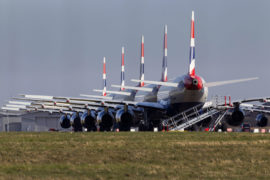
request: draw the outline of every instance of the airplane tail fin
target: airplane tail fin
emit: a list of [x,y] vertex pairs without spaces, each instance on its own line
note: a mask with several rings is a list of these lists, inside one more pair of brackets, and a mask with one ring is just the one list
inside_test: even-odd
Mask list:
[[141,55],[140,70],[140,78],[141,82],[140,82],[139,86],[143,87],[144,85],[144,81],[143,83],[144,77],[144,37],[142,34],[141,45]]
[[124,47],[122,47],[122,52],[121,56],[122,54],[121,59],[122,57],[121,62],[121,86],[120,90],[123,91],[124,89],[125,84],[124,71],[125,71],[124,68]]
[[103,61],[103,89],[102,96],[106,96],[107,95],[106,92],[106,59],[104,56]]
[[162,69],[162,76],[161,80],[164,82],[166,82],[168,80],[167,77],[167,25],[165,25],[164,32],[164,52],[163,56]]
[[195,76],[195,38],[194,23],[194,11],[192,11],[191,24],[191,33],[190,48],[190,58],[189,73],[190,76]]

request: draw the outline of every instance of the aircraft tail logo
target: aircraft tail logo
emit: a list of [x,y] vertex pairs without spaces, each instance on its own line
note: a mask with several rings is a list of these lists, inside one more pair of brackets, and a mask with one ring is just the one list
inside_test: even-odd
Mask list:
[[103,61],[103,90],[102,95],[104,96],[108,95],[106,93],[106,59],[104,56]]
[[167,82],[168,78],[167,80],[167,71],[168,73],[167,66],[167,25],[165,25],[164,32],[164,52],[163,56],[162,71],[162,79],[160,79],[164,82]]
[[122,50],[121,59],[122,57],[121,62],[121,86],[120,90],[123,91],[124,89],[125,84],[124,71],[125,71],[124,68],[124,47],[122,47]]
[[144,36],[142,36],[141,43],[141,55],[140,70],[140,80],[143,80],[140,82],[140,86],[143,87],[144,85],[144,81],[143,83],[144,77]]
[[191,34],[190,49],[190,58],[189,73],[190,76],[195,76],[195,38],[194,23],[194,11],[192,11],[191,26]]

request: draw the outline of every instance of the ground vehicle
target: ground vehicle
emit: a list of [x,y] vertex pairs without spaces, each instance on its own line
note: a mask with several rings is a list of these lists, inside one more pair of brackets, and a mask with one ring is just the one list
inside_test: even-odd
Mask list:
[[241,126],[242,132],[250,132],[251,129],[249,128],[251,127],[250,123],[243,123]]

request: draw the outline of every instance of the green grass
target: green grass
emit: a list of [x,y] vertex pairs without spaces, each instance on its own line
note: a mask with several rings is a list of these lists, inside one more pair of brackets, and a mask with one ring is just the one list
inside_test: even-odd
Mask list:
[[50,132],[46,133],[0,133],[0,179],[270,179],[270,134],[234,133],[211,133],[203,132],[199,133],[175,132],[156,133],[150,132],[128,133],[57,133]]

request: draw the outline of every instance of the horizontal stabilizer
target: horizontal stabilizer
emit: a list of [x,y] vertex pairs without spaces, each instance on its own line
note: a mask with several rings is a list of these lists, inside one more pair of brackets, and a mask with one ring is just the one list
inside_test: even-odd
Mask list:
[[178,83],[166,82],[159,81],[155,81],[141,80],[131,79],[131,81],[136,82],[143,82],[149,84],[159,85],[164,86],[174,87],[178,87]]
[[111,85],[112,87],[121,88],[133,90],[143,91],[152,92],[152,88],[140,87],[127,86],[115,85]]
[[237,83],[249,81],[258,79],[258,77],[256,77],[252,78],[240,79],[235,80],[221,81],[213,82],[209,82],[204,84],[205,87],[211,87],[224,85]]
[[[84,97],[95,98],[102,99],[106,99],[111,100],[112,98],[113,97],[102,96],[94,95],[80,94],[80,96]],[[106,90],[106,92],[107,92],[107,91]]]
[[[107,89],[106,93],[109,94],[115,94],[128,96],[132,95],[128,92],[116,91],[108,91]],[[99,92],[103,92],[103,90],[95,89],[92,91]]]

